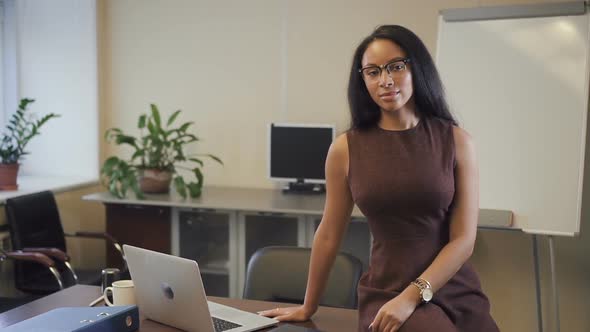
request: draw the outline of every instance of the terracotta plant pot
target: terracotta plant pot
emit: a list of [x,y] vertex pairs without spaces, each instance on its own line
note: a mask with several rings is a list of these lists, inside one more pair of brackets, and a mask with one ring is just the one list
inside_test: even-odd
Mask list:
[[139,178],[139,186],[141,191],[145,193],[168,193],[170,188],[170,184],[172,179],[172,174],[170,171],[154,169],[145,169],[140,171]]
[[18,190],[17,177],[18,171],[20,166],[17,162],[13,164],[0,164],[0,190]]

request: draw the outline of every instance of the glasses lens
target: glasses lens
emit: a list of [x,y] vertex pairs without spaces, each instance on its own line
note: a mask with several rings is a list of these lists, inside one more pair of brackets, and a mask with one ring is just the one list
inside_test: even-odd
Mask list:
[[381,69],[378,67],[368,67],[362,69],[362,74],[364,79],[369,81],[373,81],[379,79],[380,73],[381,73]]
[[397,61],[395,62],[389,63],[386,67],[388,73],[392,74],[393,75],[399,74],[402,72],[406,69],[406,65],[405,62],[401,61]]

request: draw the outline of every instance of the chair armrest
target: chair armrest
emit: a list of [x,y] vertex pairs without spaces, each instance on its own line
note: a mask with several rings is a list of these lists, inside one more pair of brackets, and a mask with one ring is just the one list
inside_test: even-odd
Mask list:
[[104,239],[110,242],[116,242],[116,241],[113,236],[105,232],[98,232],[82,231],[78,231],[73,234],[66,233],[66,236],[81,237],[93,238]]
[[0,261],[7,259],[19,260],[35,262],[43,265],[48,268],[55,278],[60,290],[64,288],[64,286],[61,277],[61,275],[57,268],[56,269],[55,263],[51,258],[44,254],[40,252],[26,252],[20,251],[6,252],[0,249]]
[[123,270],[126,271],[127,269],[127,265],[125,256],[122,247],[116,240],[113,236],[105,232],[96,232],[80,231],[73,234],[65,233],[64,232],[65,236],[72,237],[93,238],[98,239],[103,239],[112,245],[116,250],[119,254],[124,263]]
[[113,245],[117,243],[116,239],[114,237],[107,233],[103,232],[93,232],[83,231],[79,231],[72,234],[70,233],[65,233],[65,236],[72,237],[94,238],[99,239],[103,239],[112,244]]
[[76,285],[78,281],[78,277],[76,273],[70,263],[70,257],[66,253],[61,250],[57,248],[53,248],[49,247],[46,248],[42,247],[29,247],[21,249],[24,252],[40,253],[55,259],[63,263],[68,270],[72,277]]
[[29,252],[15,251],[13,252],[4,252],[0,253],[0,257],[10,258],[11,259],[16,260],[31,261],[36,262],[45,266],[49,268],[55,266],[55,262],[50,258],[43,253],[35,252]]
[[80,232],[76,232],[73,234],[65,233],[65,236],[73,237],[92,238],[99,239],[103,239],[110,243],[121,255],[123,257],[124,257],[121,245],[120,245],[114,237],[109,234],[105,232],[98,232],[78,231]]
[[22,252],[31,253],[40,253],[58,260],[58,261],[65,262],[69,262],[70,258],[66,253],[61,250],[56,248],[36,247],[27,247],[29,248],[24,248],[23,247]]

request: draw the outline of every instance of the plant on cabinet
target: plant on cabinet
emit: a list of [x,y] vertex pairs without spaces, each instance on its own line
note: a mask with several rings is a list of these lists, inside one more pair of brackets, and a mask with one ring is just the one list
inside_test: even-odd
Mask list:
[[[132,190],[138,198],[144,198],[144,193],[168,193],[172,180],[177,191],[184,199],[188,196],[195,198],[201,195],[204,177],[201,169],[204,165],[202,157],[209,158],[223,165],[219,158],[210,154],[187,154],[186,147],[200,139],[188,131],[193,122],[186,122],[174,127],[172,126],[182,110],[178,110],[169,117],[164,126],[158,107],[154,104],[150,104],[150,113],[140,115],[137,124],[141,134],[137,137],[125,134],[120,128],[111,128],[106,131],[105,137],[108,142],[131,147],[133,153],[128,161],[115,156],[109,157],[104,163],[101,169],[103,180],[109,191],[114,195],[120,198],[125,197],[128,190]],[[194,177],[194,181],[186,181],[180,170],[190,172]]]

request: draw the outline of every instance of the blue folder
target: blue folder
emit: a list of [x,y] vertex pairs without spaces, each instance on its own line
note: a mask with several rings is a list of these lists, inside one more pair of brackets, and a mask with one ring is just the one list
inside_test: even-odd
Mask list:
[[67,307],[55,309],[4,328],[2,332],[92,332],[132,332],[138,330],[139,326],[139,315],[137,306],[131,306],[97,307]]

